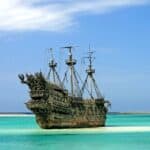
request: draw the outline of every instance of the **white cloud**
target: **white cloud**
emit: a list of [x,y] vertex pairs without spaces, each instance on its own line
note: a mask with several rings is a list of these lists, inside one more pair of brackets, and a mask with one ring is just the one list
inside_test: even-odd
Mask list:
[[87,13],[97,13],[99,14],[111,11],[114,9],[131,6],[137,5],[148,4],[150,0],[91,0],[93,1],[85,0],[1,0],[0,3],[0,29],[1,31],[26,30],[40,30],[57,31],[61,31],[68,27],[73,25],[76,22],[75,17],[77,15],[81,15]]

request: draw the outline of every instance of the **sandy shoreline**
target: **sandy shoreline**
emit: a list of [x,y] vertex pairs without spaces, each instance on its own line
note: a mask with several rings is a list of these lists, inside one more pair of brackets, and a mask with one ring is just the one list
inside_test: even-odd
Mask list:
[[0,117],[33,117],[35,115],[33,114],[0,114]]
[[42,129],[11,129],[3,130],[5,129],[0,129],[0,134],[45,134],[43,135],[48,134],[92,134],[109,133],[126,133],[131,132],[135,133],[140,132],[150,132],[150,127],[144,126],[140,126],[142,127],[107,127],[91,128],[74,129],[48,129],[50,130]]

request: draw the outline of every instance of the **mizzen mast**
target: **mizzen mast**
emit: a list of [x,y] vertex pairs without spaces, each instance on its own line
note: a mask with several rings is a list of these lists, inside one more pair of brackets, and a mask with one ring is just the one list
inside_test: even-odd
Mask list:
[[56,70],[57,64],[55,61],[53,54],[53,49],[52,48],[48,49],[50,50],[51,56],[51,61],[49,63],[49,69],[50,67],[47,77],[47,79],[58,85],[62,88],[63,88],[63,85],[58,74]]

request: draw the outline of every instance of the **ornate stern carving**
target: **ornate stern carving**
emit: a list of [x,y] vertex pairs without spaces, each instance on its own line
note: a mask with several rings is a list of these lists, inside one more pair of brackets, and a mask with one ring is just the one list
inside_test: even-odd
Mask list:
[[46,92],[47,90],[47,83],[42,73],[40,72],[38,73],[33,74],[35,75],[30,74],[26,74],[25,76],[22,74],[18,75],[18,76],[21,81],[21,83],[28,85],[29,89],[30,89],[30,95],[33,99],[40,98],[44,98],[44,100],[47,96]]

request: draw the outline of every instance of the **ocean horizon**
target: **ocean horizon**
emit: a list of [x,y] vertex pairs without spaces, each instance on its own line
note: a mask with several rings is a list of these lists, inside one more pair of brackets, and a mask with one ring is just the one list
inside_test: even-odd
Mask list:
[[[125,112],[121,112],[117,111],[119,112],[109,112],[106,114],[150,114],[150,112],[148,111],[143,112],[145,111],[136,111],[130,112],[132,111],[127,112],[129,111]],[[26,114],[33,115],[31,114],[35,115],[31,112],[0,112],[0,116],[2,114],[6,115],[5,114],[7,115],[8,114],[12,115],[11,114],[13,115],[14,114],[20,114],[18,115],[24,114]]]

